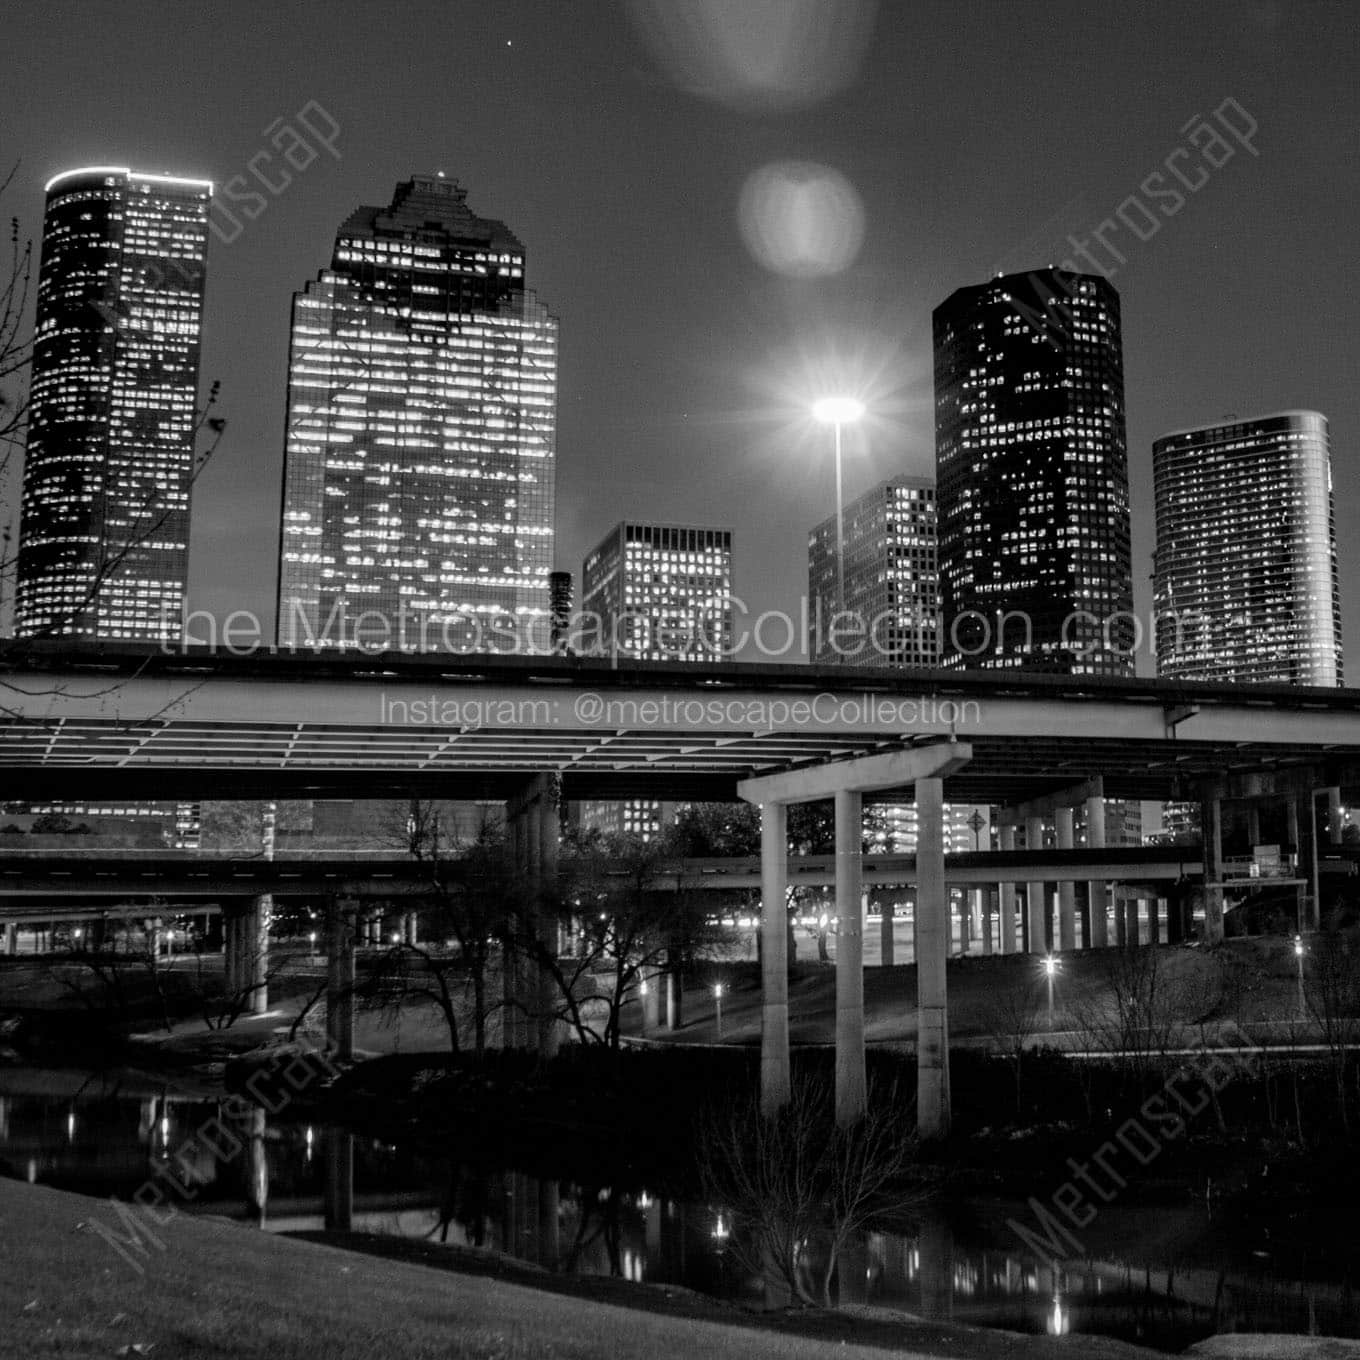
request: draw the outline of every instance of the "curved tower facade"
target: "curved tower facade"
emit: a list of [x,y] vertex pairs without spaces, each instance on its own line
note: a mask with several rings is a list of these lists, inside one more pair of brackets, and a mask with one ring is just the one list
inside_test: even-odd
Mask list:
[[38,290],[17,576],[16,632],[20,635],[158,641],[180,637],[187,571],[201,327],[211,182],[111,167],[95,167],[62,173],[48,183]]
[[973,668],[1015,668],[1075,674],[1133,675],[1132,572],[1119,294],[1104,278],[1049,268],[999,278],[954,292],[934,313],[938,547],[943,665]]
[[1331,687],[1343,683],[1338,573],[1327,418],[1316,412],[1297,410],[1177,432],[1154,441],[1153,452],[1156,523],[1154,579],[1158,673],[1171,678],[1234,682],[1272,682]]

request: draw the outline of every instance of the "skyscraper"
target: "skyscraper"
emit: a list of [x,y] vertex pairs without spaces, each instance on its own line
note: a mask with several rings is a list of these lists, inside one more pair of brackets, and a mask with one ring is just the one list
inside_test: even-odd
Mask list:
[[932,666],[938,664],[938,582],[935,493],[933,480],[899,475],[881,483],[843,508],[844,608],[857,625],[833,636],[831,625],[837,610],[837,523],[834,515],[814,527],[809,536],[808,561],[812,661],[874,666]]
[[638,658],[716,664],[732,660],[732,536],[729,530],[691,526],[623,522],[617,525],[585,559],[582,574],[582,606],[586,648],[604,655],[628,654]]
[[524,247],[503,223],[474,215],[458,182],[435,175],[399,183],[389,207],[361,206],[339,227],[331,267],[295,296],[292,315],[277,632],[281,645],[465,651],[548,650],[554,531],[557,322],[525,287]]
[[1105,279],[1048,268],[957,290],[934,313],[937,491],[944,664],[974,668],[1021,668],[1075,674],[1133,674],[1133,625],[1128,483],[1119,298]]
[[180,637],[186,579],[208,219],[211,182],[113,167],[92,167],[61,173],[47,183],[38,289],[17,577],[16,630],[20,636],[163,640]]
[[1340,605],[1327,419],[1317,412],[1297,410],[1171,433],[1153,442],[1156,529],[1154,588],[1158,673],[1171,678],[1329,686],[1342,684]]
[[[705,666],[722,665],[732,659],[732,536],[729,530],[707,527],[621,522],[585,558],[582,573],[582,615],[579,621],[582,649],[604,655],[687,662]],[[610,834],[628,834],[649,841],[673,821],[681,804],[648,799],[586,800],[581,804],[581,826]]]

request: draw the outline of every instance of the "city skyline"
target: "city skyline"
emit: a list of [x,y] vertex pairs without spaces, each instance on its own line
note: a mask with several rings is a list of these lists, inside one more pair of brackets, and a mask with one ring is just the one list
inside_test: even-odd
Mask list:
[[[847,494],[929,464],[928,313],[953,287],[1070,255],[1069,234],[1090,242],[1124,298],[1136,605],[1151,608],[1151,441],[1165,430],[1212,422],[1228,410],[1318,408],[1330,417],[1337,456],[1338,514],[1355,511],[1358,494],[1345,457],[1360,419],[1344,362],[1349,265],[1306,273],[1276,301],[1269,346],[1246,323],[1260,314],[1255,293],[1271,262],[1318,259],[1347,218],[1347,188],[1328,173],[1353,95],[1323,5],[1281,15],[1264,4],[1231,29],[1207,15],[1176,15],[1178,61],[1161,62],[1170,12],[1120,15],[1100,37],[1087,17],[927,10],[911,25],[884,9],[853,81],[808,111],[733,108],[677,86],[625,15],[606,12],[572,24],[577,61],[570,79],[553,65],[566,40],[560,16],[531,5],[459,22],[456,144],[421,119],[433,70],[412,40],[421,16],[369,39],[408,54],[409,77],[379,121],[348,41],[319,52],[291,40],[282,19],[257,35],[274,53],[229,99],[155,68],[156,102],[118,98],[107,80],[127,42],[116,26],[91,17],[61,56],[79,78],[63,84],[65,103],[20,110],[9,125],[36,183],[47,171],[103,159],[116,144],[136,161],[230,181],[269,140],[261,131],[316,100],[342,132],[276,197],[227,244],[214,239],[203,377],[221,377],[230,435],[197,487],[190,602],[220,612],[242,606],[269,613],[278,526],[265,509],[282,439],[287,296],[313,272],[343,213],[410,168],[441,167],[470,185],[534,245],[535,281],[565,318],[562,408],[558,565],[572,566],[606,527],[663,495],[668,519],[717,519],[714,488],[744,509],[736,568],[754,610],[789,606],[787,579],[801,568],[801,535],[830,508],[823,432],[799,425],[821,353],[859,358],[871,389],[887,364],[895,373],[876,420],[847,441]],[[807,281],[772,273],[749,255],[737,223],[737,188],[764,163],[797,153],[837,166],[861,195],[865,243],[844,273]],[[1127,229],[1092,233],[1177,148],[1195,148],[1186,120],[1205,120],[1230,96],[1261,126],[1254,155],[1242,144],[1146,243]],[[960,123],[964,96],[946,76],[964,57],[987,106],[1035,109],[1015,127]],[[514,106],[516,89],[568,95],[576,112],[554,131]],[[1105,40],[1120,44],[1120,70],[1101,82],[1080,73],[1080,53]],[[1030,81],[1032,60],[1001,61],[1000,53],[1038,53],[1067,72],[1061,99]],[[597,130],[625,109],[641,134],[610,161]],[[621,198],[640,161],[674,168],[647,178],[649,194]],[[670,260],[684,289],[653,296],[645,286]],[[15,204],[34,236],[37,194]],[[707,212],[678,214],[702,183]],[[931,213],[915,210],[908,189],[928,187]],[[1351,544],[1341,544],[1342,582],[1355,571]],[[996,175],[960,176],[956,165],[988,164]],[[1343,586],[1345,623],[1353,633],[1357,604]],[[485,109],[509,112],[493,140]],[[725,148],[700,174],[696,153]],[[1045,128],[1037,145],[1020,126]],[[542,155],[555,136],[563,157]]]

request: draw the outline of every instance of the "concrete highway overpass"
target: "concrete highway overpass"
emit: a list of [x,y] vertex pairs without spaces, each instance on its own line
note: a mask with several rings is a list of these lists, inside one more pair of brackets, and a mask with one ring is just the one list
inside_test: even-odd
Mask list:
[[[1224,803],[1284,802],[1312,913],[1319,903],[1318,799],[1325,794],[1332,835],[1338,838],[1340,804],[1360,792],[1360,692],[1007,673],[731,665],[712,667],[570,658],[312,655],[263,650],[236,657],[221,650],[25,647],[0,672],[0,777],[16,799],[408,796],[504,799],[514,853],[531,885],[546,883],[555,863],[560,798],[746,799],[762,809],[761,871],[762,919],[763,985],[762,1091],[767,1109],[787,1100],[789,1074],[784,912],[789,871],[785,815],[790,804],[831,799],[836,809],[837,1116],[854,1120],[864,1102],[862,979],[859,947],[864,905],[863,801],[915,802],[918,821],[915,930],[920,1021],[918,1119],[926,1137],[949,1127],[946,980],[950,895],[942,833],[945,800],[998,807],[1003,851],[1043,849],[1050,819],[1059,851],[1074,850],[1074,811],[1084,806],[1096,850],[1104,834],[1104,799],[1195,799],[1201,804],[1205,939],[1222,938]],[[1075,863],[1051,918],[1043,884],[1019,882],[1027,900],[1016,910],[1017,879],[1000,879],[1002,949],[1014,948],[1018,916],[1030,948],[1045,947],[1046,919],[1056,948],[1074,947],[1078,915]],[[549,1047],[555,1024],[541,1005],[533,1022],[539,1047]],[[1106,944],[1107,911],[1092,911],[1089,944]],[[1107,881],[1090,879],[1088,898],[1108,906]],[[335,929],[332,950],[345,954],[346,927]]]

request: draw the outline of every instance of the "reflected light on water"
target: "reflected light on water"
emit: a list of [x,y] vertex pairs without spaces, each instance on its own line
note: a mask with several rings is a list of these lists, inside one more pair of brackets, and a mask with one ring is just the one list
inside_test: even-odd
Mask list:
[[652,57],[672,84],[700,98],[750,111],[779,112],[810,106],[848,87],[858,74],[872,32],[876,9],[875,0],[629,0],[628,13]]
[[748,176],[739,197],[738,220],[743,240],[756,261],[772,272],[794,278],[818,278],[841,273],[855,260],[864,239],[865,213],[859,194],[844,175],[829,166],[807,161],[784,161],[764,165]]
[[1046,1329],[1048,1334],[1056,1336],[1069,1334],[1071,1324],[1070,1313],[1063,1305],[1060,1296],[1054,1295],[1052,1308],[1046,1318]]

